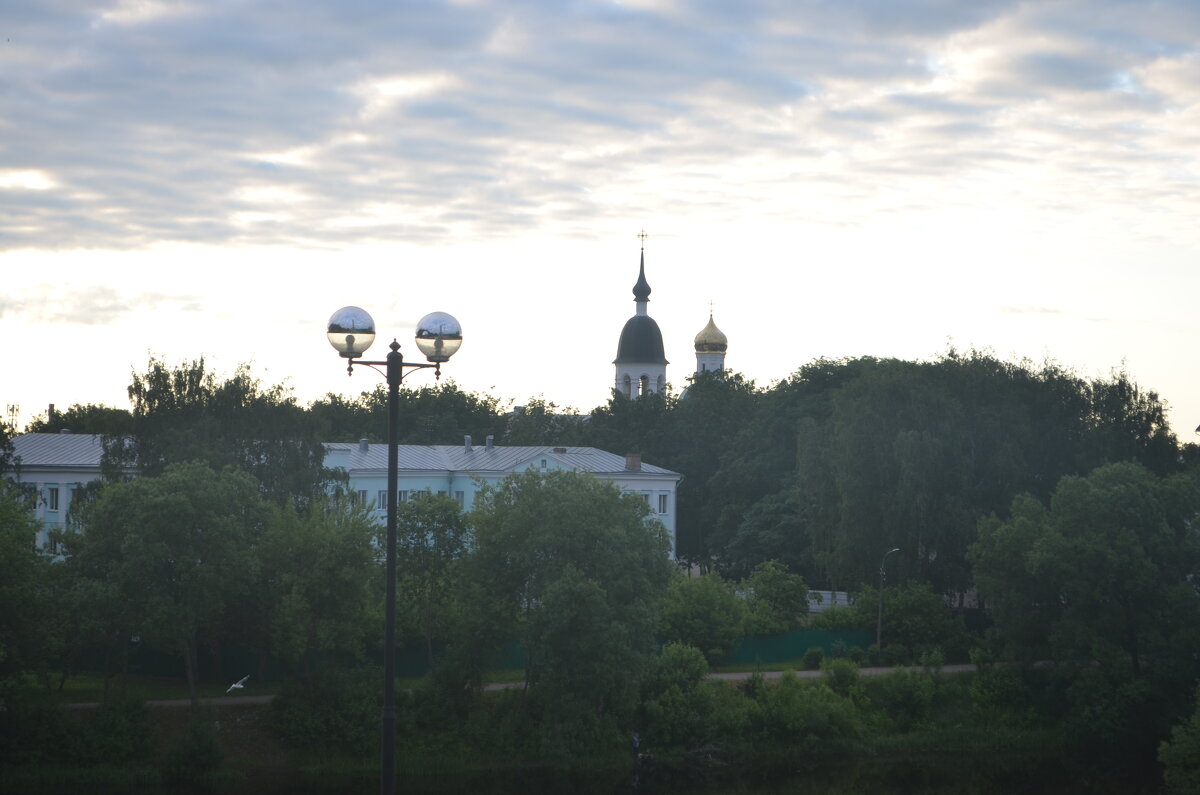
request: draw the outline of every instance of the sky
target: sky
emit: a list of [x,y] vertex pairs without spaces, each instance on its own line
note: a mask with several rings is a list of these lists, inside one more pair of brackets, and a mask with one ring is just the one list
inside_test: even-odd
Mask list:
[[266,384],[286,383],[303,404],[331,392],[353,397],[382,380],[365,368],[350,377],[324,336],[329,316],[345,304],[363,307],[377,322],[376,359],[393,335],[412,359],[415,322],[435,309],[458,317],[465,341],[442,377],[518,405],[533,397],[586,411],[608,400],[619,332],[631,314],[643,229],[650,312],[663,330],[670,380],[678,392],[696,367],[692,341],[710,315],[729,339],[727,366],[766,387],[818,358],[870,356],[930,360],[952,349],[985,351],[1005,360],[1055,363],[1090,379],[1122,371],[1167,401],[1172,428],[1186,442],[1200,421],[1200,2],[1098,0],[743,0],[311,2],[14,0],[0,14],[0,401],[20,407],[19,426],[47,410],[83,402],[128,407],[126,386],[153,356],[175,365],[201,357],[221,375],[246,362]]

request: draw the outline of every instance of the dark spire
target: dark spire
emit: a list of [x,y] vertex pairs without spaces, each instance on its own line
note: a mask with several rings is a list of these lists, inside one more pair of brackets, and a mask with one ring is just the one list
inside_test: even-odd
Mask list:
[[648,301],[651,289],[645,277],[644,268],[644,246],[641,253],[641,259],[639,269],[639,278],[633,289],[633,293],[635,297],[635,301]]

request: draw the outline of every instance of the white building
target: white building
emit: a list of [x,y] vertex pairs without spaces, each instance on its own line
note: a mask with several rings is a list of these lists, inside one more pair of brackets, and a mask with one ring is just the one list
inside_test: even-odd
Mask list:
[[[676,520],[676,489],[683,475],[642,462],[639,455],[622,456],[588,447],[495,446],[489,437],[482,446],[475,446],[467,436],[463,445],[399,446],[399,499],[408,500],[418,493],[443,494],[455,499],[465,511],[471,509],[480,486],[494,484],[514,472],[564,470],[586,473],[617,485],[622,491],[643,496],[652,514],[666,526],[671,542],[671,558],[675,558]],[[64,528],[74,488],[99,479],[102,450],[99,436],[79,434],[26,434],[13,439],[18,466],[12,480],[34,486],[38,492],[36,515],[43,525],[36,543],[45,548],[50,530]],[[387,468],[387,445],[364,442],[326,444],[325,466],[346,471],[350,489],[363,504],[376,508],[381,518],[386,508]]]

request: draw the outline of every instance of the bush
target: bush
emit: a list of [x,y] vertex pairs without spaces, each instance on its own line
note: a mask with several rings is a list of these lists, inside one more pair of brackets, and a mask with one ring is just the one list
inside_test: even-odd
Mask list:
[[837,694],[844,697],[848,697],[853,689],[859,682],[859,666],[852,661],[843,658],[839,659],[835,658],[824,662],[821,666],[825,683]]
[[831,648],[831,656],[835,658],[844,658],[848,656],[848,651],[846,643],[840,639],[832,641]]
[[864,679],[861,685],[875,711],[875,723],[884,731],[903,732],[930,726],[935,689],[933,677],[927,674],[902,670],[883,675]]
[[795,742],[810,742],[814,740],[856,739],[861,733],[861,725],[856,709],[850,701],[839,697],[827,687],[802,681],[789,671],[782,678],[777,686],[764,689],[760,694],[760,709],[755,716],[759,736],[770,741]]
[[883,666],[892,666],[905,665],[911,661],[911,653],[906,645],[899,643],[892,643],[884,646],[880,655],[880,661]]
[[784,565],[778,561],[768,561],[758,565],[749,578],[742,582],[741,589],[745,594],[748,611],[746,629],[747,634],[778,634],[800,628],[808,611],[808,590],[802,578],[798,575],[789,573]]
[[657,698],[643,704],[641,729],[645,739],[644,748],[657,747],[691,748],[717,741],[724,743],[735,742],[746,736],[757,712],[757,704],[742,694],[738,689],[720,681],[705,681],[686,691],[674,685]]
[[94,716],[94,720],[87,722],[87,731],[81,732],[82,746],[78,760],[101,764],[111,764],[146,758],[150,755],[152,749],[149,719],[145,705],[141,702],[126,700],[103,704]]
[[1164,769],[1164,780],[1168,792],[1182,794],[1200,792],[1200,699],[1197,700],[1197,708],[1187,721],[1174,727],[1171,732],[1170,740],[1162,742],[1157,751],[1158,759]]
[[174,786],[201,783],[211,778],[220,768],[224,760],[224,753],[221,747],[215,722],[209,715],[197,715],[191,720],[185,733],[168,745],[162,767],[163,783]]
[[78,733],[65,710],[37,694],[22,693],[7,699],[0,713],[0,764],[21,764],[45,761],[54,761],[63,756],[71,759],[76,751],[76,740]]
[[[981,667],[972,679],[970,686],[971,711],[975,721],[982,726],[989,728],[1003,726],[1022,728],[1030,726],[1036,719],[1034,710],[1029,706],[1030,695],[1020,669],[1011,666],[993,667]],[[983,659],[982,654],[977,659]]]
[[820,647],[812,647],[806,651],[802,659],[802,664],[806,670],[816,670],[821,667],[821,664],[824,657],[824,650]]
[[[364,752],[378,742],[378,725],[381,700],[381,673],[374,669],[325,671],[311,677],[287,683],[272,701],[269,714],[269,725],[286,744],[300,749],[318,749],[331,748],[344,751]],[[400,710],[411,696],[398,694],[398,733],[401,720]]]
[[672,685],[684,691],[694,688],[709,673],[709,667],[703,653],[694,647],[678,643],[668,643],[663,648],[644,681],[643,690],[643,698],[654,698],[668,690]]
[[661,635],[666,640],[689,645],[701,650],[711,665],[731,652],[743,634],[748,608],[728,584],[716,574],[708,574],[700,577],[677,577],[672,580],[661,614]]
[[940,672],[945,664],[945,655],[940,647],[933,647],[923,652],[919,657],[918,661],[921,666],[926,672],[933,673]]

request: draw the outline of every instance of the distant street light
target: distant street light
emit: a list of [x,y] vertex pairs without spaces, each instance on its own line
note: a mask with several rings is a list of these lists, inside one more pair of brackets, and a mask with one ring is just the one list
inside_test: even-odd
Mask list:
[[876,647],[882,653],[881,636],[882,624],[883,594],[886,578],[885,566],[887,557],[893,553],[899,552],[900,548],[894,548],[885,553],[882,559],[879,571],[880,579],[878,609]]
[[352,376],[354,365],[387,368],[385,374],[389,389],[388,408],[388,465],[385,620],[385,681],[381,734],[382,756],[381,793],[391,795],[395,789],[395,638],[399,409],[399,389],[407,370],[434,368],[436,377],[440,377],[440,364],[449,360],[461,345],[462,335],[458,321],[449,314],[438,312],[429,313],[419,321],[414,342],[430,363],[405,363],[394,339],[385,361],[358,361],[375,339],[375,325],[370,315],[359,307],[349,306],[336,311],[328,322],[328,340],[341,356],[349,360],[347,371]]

